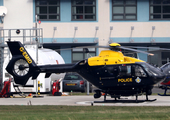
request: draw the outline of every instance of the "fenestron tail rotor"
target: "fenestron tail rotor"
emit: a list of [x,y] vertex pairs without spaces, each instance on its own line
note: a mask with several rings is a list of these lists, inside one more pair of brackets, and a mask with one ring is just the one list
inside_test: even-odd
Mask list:
[[6,68],[7,72],[11,74],[14,78],[15,83],[18,84],[25,85],[29,79],[31,77],[35,79],[39,75],[40,71],[39,67],[37,66],[33,60],[24,47],[20,42],[14,41],[12,42],[7,42],[7,43],[12,55],[12,58]]
[[19,76],[26,76],[24,75],[28,74],[29,70],[29,65],[26,60],[22,59],[17,60],[14,64],[14,72]]

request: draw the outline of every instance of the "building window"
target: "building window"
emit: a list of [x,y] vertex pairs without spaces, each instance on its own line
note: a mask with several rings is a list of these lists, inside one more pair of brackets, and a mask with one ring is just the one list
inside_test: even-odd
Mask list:
[[96,56],[96,49],[94,48],[88,48],[89,54],[85,52],[88,50],[85,48],[75,48],[73,49],[72,50],[72,63],[76,63],[77,62],[88,58],[94,56]]
[[84,20],[92,20],[92,21],[96,20],[96,0],[72,0],[72,20],[78,21],[81,20],[79,21]]
[[35,14],[37,15],[37,19],[43,21],[48,21],[46,20],[51,21],[56,21],[60,20],[60,0],[37,0],[35,1],[36,3],[36,8],[35,12],[36,12]]
[[150,0],[150,20],[164,20],[168,19],[169,21],[170,17],[170,0]]
[[162,57],[162,65],[163,65],[169,62],[169,58],[170,58],[169,56],[170,52],[164,51],[160,54],[162,55],[161,59]]
[[112,20],[137,20],[137,1],[135,0],[112,0]]

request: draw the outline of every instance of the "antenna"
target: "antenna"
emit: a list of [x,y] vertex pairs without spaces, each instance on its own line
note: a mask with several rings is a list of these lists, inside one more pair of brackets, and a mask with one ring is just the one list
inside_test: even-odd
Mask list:
[[3,24],[3,19],[7,13],[7,8],[4,6],[0,6],[0,13],[1,21]]

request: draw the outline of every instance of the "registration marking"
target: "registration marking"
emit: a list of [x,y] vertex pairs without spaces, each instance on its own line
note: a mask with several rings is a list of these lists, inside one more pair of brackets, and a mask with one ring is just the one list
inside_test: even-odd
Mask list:
[[73,84],[65,84],[68,86],[75,86],[75,84],[71,83]]

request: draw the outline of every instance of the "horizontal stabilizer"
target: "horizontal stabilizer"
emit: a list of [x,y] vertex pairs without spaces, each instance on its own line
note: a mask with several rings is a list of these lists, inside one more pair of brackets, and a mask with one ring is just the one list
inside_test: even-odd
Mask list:
[[39,72],[37,72],[33,74],[32,78],[33,80],[37,78],[39,74]]
[[45,74],[45,78],[51,77],[49,76],[53,73],[47,73]]

